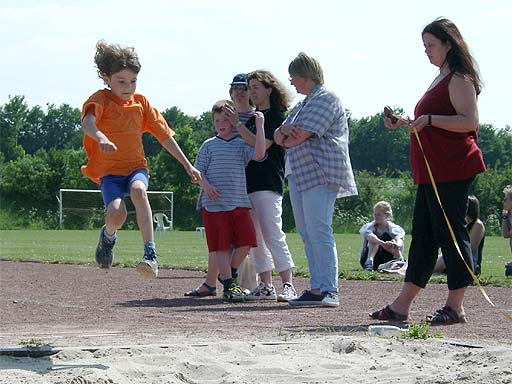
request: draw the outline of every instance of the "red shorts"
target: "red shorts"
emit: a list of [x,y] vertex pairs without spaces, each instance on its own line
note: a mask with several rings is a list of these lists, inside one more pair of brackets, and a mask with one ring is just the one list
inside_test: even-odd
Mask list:
[[210,212],[203,208],[202,211],[203,222],[205,227],[207,243],[209,252],[229,250],[232,244],[236,248],[247,246],[256,247],[257,243],[255,230],[249,208],[236,208],[230,211],[214,212]]

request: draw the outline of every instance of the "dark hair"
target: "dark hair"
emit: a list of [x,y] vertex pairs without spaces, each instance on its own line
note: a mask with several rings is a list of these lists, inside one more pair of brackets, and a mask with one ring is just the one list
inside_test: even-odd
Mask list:
[[473,195],[469,195],[468,197],[468,201],[467,216],[468,216],[473,220],[478,219],[480,214],[480,204],[478,199]]
[[289,64],[288,71],[291,76],[296,75],[304,78],[313,80],[316,84],[324,84],[323,71],[318,61],[312,57],[301,51],[294,60]]
[[285,112],[289,107],[291,98],[289,93],[285,87],[271,72],[264,70],[255,70],[257,71],[250,72],[247,76],[247,81],[249,82],[253,79],[257,80],[262,83],[265,88],[271,88],[272,91],[269,97],[270,101],[270,108],[281,112]]
[[228,100],[218,100],[213,106],[211,110],[212,118],[215,113],[221,113],[225,105],[228,105],[234,108],[234,104],[232,101]]
[[107,44],[105,40],[99,40],[96,45],[96,51],[94,59],[99,77],[103,79],[103,76],[113,76],[111,75],[125,69],[129,69],[136,73],[139,73],[141,66],[135,49],[131,47],[122,47],[117,44]]
[[454,23],[445,18],[438,18],[428,25],[423,29],[422,36],[426,33],[431,34],[444,43],[449,43],[451,47],[447,54],[446,61],[451,71],[456,72],[472,82],[475,88],[477,96],[481,92],[482,84],[477,64],[469,51],[469,49],[460,32]]

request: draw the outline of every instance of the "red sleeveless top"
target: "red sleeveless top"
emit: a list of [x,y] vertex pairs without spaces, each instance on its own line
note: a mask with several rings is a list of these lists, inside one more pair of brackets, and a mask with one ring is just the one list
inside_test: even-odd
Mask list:
[[[435,182],[449,182],[465,180],[485,171],[485,165],[483,161],[482,153],[476,143],[477,139],[477,130],[464,133],[456,133],[432,126],[426,126],[418,135],[431,169]],[[454,72],[446,76],[443,80],[432,89],[426,92],[415,107],[415,119],[422,115],[430,114],[435,115],[456,115],[456,112],[450,100],[448,86]],[[423,155],[415,134],[411,132],[410,139],[410,163],[415,184],[431,184]]]

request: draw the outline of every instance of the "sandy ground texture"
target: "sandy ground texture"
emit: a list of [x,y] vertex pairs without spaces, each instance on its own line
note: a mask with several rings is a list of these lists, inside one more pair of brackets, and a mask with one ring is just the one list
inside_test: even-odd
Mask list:
[[[0,383],[86,384],[157,383],[424,383],[512,383],[512,323],[490,306],[475,286],[468,289],[465,302],[468,323],[431,328],[431,332],[440,332],[444,337],[425,340],[386,338],[369,335],[368,326],[380,323],[368,318],[368,313],[382,307],[398,293],[402,283],[379,281],[340,281],[340,308],[292,308],[287,303],[261,302],[230,304],[220,302],[220,286],[217,297],[198,299],[185,298],[182,293],[202,283],[204,272],[161,269],[158,279],[146,280],[131,269],[114,268],[107,272],[94,267],[0,261]],[[445,285],[431,284],[417,297],[412,310],[412,321],[417,322],[443,305],[447,290]],[[49,354],[41,357],[12,356],[19,342],[38,338],[48,345]],[[485,287],[487,293],[500,308],[512,314],[512,288]],[[296,278],[295,285],[298,290],[306,289],[308,280]],[[404,328],[408,324],[394,324]]]

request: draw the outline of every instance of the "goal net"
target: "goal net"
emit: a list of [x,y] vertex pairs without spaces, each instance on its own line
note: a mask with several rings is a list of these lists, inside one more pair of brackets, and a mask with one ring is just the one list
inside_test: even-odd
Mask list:
[[[59,224],[61,229],[78,229],[97,228],[103,226],[105,219],[105,208],[100,190],[70,189],[60,189],[57,198],[59,206]],[[153,214],[158,213],[164,213],[168,218],[171,223],[173,223],[173,192],[169,191],[147,191],[149,200]],[[137,229],[135,210],[130,198],[126,197],[124,200],[128,214],[127,219],[124,225],[125,229]]]

